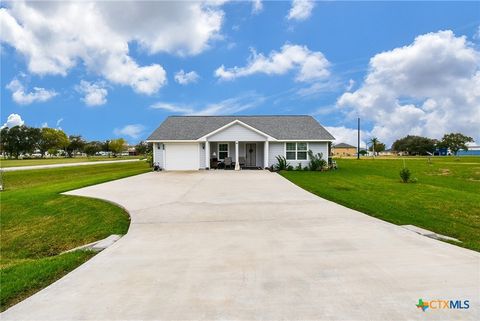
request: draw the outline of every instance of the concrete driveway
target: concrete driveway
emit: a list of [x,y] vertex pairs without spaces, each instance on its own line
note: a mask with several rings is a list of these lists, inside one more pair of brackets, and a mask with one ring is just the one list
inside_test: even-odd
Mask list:
[[[403,228],[384,222],[317,197],[299,188],[276,174],[263,171],[210,171],[181,173],[149,173],[73,191],[69,194],[102,198],[122,205],[131,213],[132,221],[128,234],[113,245],[57,282],[3,313],[2,320],[154,320],[219,320],[287,320],[479,320],[480,257],[478,253],[418,235]],[[424,313],[414,305],[420,300],[470,300],[470,308],[466,310],[448,309],[428,309]]]

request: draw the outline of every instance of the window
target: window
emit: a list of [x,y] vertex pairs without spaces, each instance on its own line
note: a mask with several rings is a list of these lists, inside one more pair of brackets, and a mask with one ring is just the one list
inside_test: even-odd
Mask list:
[[289,160],[307,160],[307,154],[308,146],[306,142],[296,142],[291,143],[286,143],[286,159]]
[[228,157],[229,144],[227,143],[219,143],[218,146],[218,156],[219,160],[223,160],[227,157]]

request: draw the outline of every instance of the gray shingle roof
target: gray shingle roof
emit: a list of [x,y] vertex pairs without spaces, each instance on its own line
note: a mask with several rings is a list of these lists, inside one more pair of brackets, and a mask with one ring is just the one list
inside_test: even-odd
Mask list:
[[279,140],[301,139],[324,140],[332,140],[335,138],[311,116],[301,115],[295,116],[286,115],[284,116],[170,116],[149,136],[147,140],[195,140],[211,132],[236,120],[238,120],[259,130]]
[[340,144],[336,144],[332,147],[337,148],[356,148],[355,146],[344,143],[338,143]]

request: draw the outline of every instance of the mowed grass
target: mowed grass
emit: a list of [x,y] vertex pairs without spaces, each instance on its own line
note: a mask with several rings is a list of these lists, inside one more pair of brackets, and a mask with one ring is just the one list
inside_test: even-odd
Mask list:
[[89,198],[61,195],[62,192],[146,172],[150,169],[145,161],[96,165],[11,172],[4,173],[4,185],[6,190],[0,193],[1,207],[0,280],[1,284],[0,301],[1,311],[5,309],[53,282],[93,256],[91,252],[81,251],[65,254],[59,253],[104,238],[112,234],[126,234],[129,224],[129,217],[123,209],[107,202]]
[[459,239],[463,243],[454,243],[480,252],[480,157],[462,157],[458,159],[451,157],[436,157],[429,163],[427,158],[405,159],[406,167],[410,169],[413,177],[417,178],[419,182],[405,184],[401,182],[399,172],[404,166],[404,159],[337,159],[339,170],[326,172],[291,171],[280,173],[286,178],[303,188],[317,195],[345,206],[398,225],[412,224],[438,233]]
[[56,164],[73,163],[85,162],[106,161],[124,160],[133,159],[138,159],[142,156],[128,156],[114,157],[98,156],[93,157],[79,157],[67,158],[63,157],[49,158],[23,159],[0,159],[0,168],[28,166]]

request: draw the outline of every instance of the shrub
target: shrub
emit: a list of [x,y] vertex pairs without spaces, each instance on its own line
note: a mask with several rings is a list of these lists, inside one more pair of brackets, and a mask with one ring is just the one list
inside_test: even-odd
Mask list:
[[146,162],[148,163],[150,167],[153,167],[153,153],[154,152],[150,151],[148,152],[147,153],[146,158]]
[[302,169],[302,164],[303,163],[299,162],[295,169],[296,170],[301,171]]
[[287,170],[290,165],[287,161],[285,157],[278,155],[280,156],[276,156],[277,162],[276,166],[275,164],[275,169],[280,171],[281,170]]
[[308,153],[310,160],[309,165],[309,169],[313,171],[320,170],[321,170],[327,167],[327,163],[323,158],[323,154],[321,153],[314,154],[310,149],[308,152]]
[[288,171],[290,171],[294,170],[294,167],[290,165],[288,165],[287,168]]
[[402,180],[403,183],[408,183],[410,180],[411,173],[409,169],[407,168],[403,168],[400,172],[400,176]]

